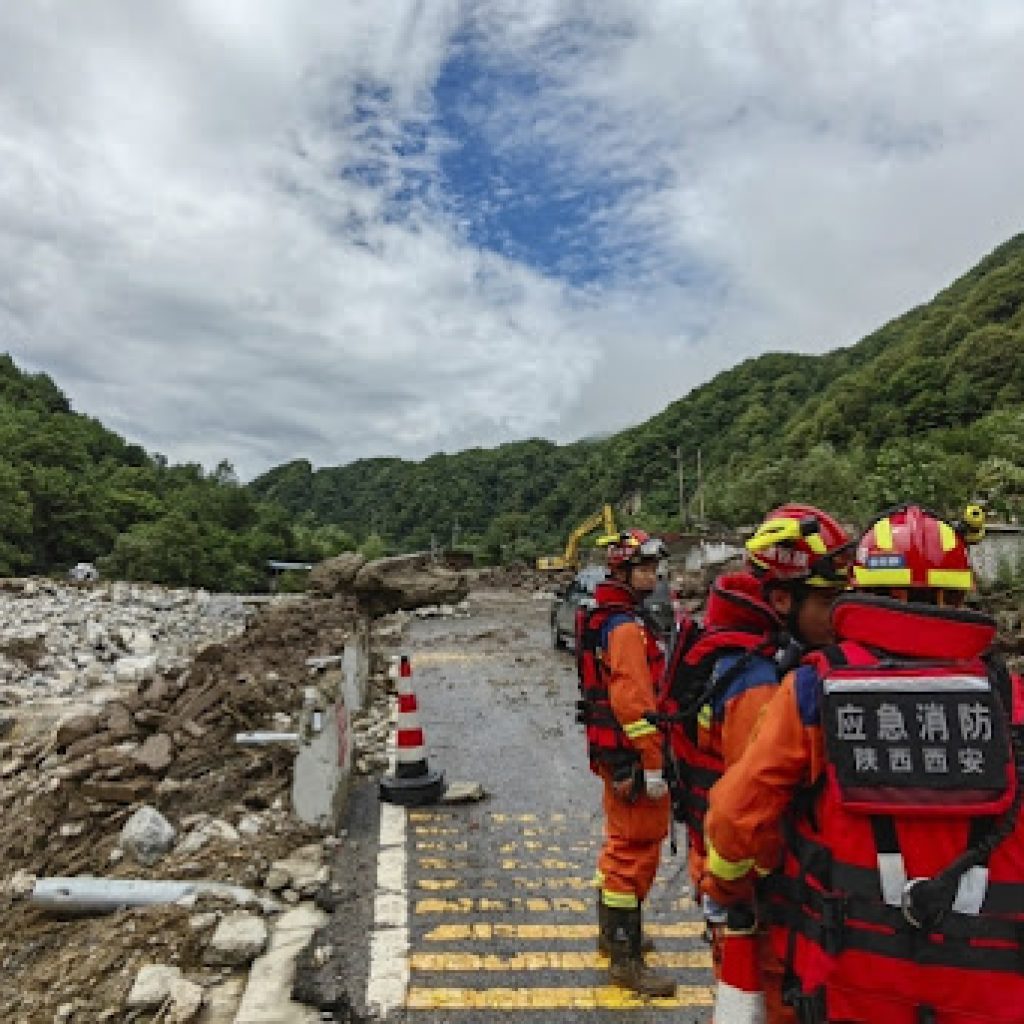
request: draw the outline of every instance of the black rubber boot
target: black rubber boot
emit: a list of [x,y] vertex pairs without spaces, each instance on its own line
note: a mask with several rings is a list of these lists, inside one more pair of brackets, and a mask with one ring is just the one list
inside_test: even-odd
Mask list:
[[[611,955],[611,944],[608,932],[608,909],[599,891],[597,899],[598,921],[597,951],[603,958]],[[644,955],[656,951],[655,943],[649,936],[643,935],[641,941],[641,951]]]
[[669,977],[647,966],[642,951],[642,918],[640,906],[633,908],[607,907],[608,933],[611,949],[611,958],[608,972],[610,981],[617,986],[633,991],[640,995],[655,997],[672,997],[676,991],[676,982]]

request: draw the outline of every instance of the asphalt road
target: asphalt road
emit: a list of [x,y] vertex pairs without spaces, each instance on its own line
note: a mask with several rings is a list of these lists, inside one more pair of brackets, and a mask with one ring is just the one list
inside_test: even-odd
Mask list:
[[604,962],[595,955],[595,892],[591,885],[601,830],[599,785],[587,768],[581,728],[575,724],[576,679],[573,655],[549,649],[548,604],[522,592],[484,591],[473,594],[471,618],[414,620],[402,651],[412,656],[413,678],[431,768],[443,769],[449,781],[479,780],[490,796],[482,804],[409,809],[404,818],[405,878],[408,956],[404,1004],[389,1012],[388,1019],[427,1024],[521,1020],[545,1024],[573,1020],[689,1023],[710,1021],[710,969],[698,914],[688,896],[682,851],[672,859],[667,844],[659,878],[647,904],[647,923],[660,951],[652,959],[679,979],[679,994],[672,1000],[641,1000],[605,983]]

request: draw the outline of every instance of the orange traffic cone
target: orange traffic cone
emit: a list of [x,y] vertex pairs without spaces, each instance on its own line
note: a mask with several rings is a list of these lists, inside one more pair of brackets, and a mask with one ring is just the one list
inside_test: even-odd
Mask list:
[[722,941],[720,974],[716,989],[714,1015],[714,1024],[766,1024],[767,1014],[765,997],[758,955],[758,937],[752,918],[749,927],[732,927],[726,924]]
[[417,700],[412,688],[410,659],[404,655],[400,659],[398,682],[398,713],[395,770],[381,779],[379,789],[380,798],[387,802],[408,806],[416,806],[437,802],[444,793],[445,785],[443,773],[429,769],[425,748],[423,731],[419,723]]

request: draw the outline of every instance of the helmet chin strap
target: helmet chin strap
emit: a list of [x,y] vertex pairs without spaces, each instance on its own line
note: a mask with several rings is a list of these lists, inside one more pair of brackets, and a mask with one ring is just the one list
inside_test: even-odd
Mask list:
[[803,646],[805,642],[799,627],[799,615],[803,602],[807,596],[807,586],[798,583],[789,587],[787,591],[791,597],[790,608],[784,616],[779,616],[785,627],[791,641]]

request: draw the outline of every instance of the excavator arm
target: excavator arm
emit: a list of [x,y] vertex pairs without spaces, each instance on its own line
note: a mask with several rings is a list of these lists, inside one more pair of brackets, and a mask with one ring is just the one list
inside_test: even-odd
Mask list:
[[567,541],[563,555],[559,556],[541,556],[536,563],[539,570],[552,570],[575,569],[579,567],[579,546],[582,539],[594,530],[603,526],[605,534],[616,534],[614,514],[611,504],[605,504],[602,510],[586,518],[572,530]]

